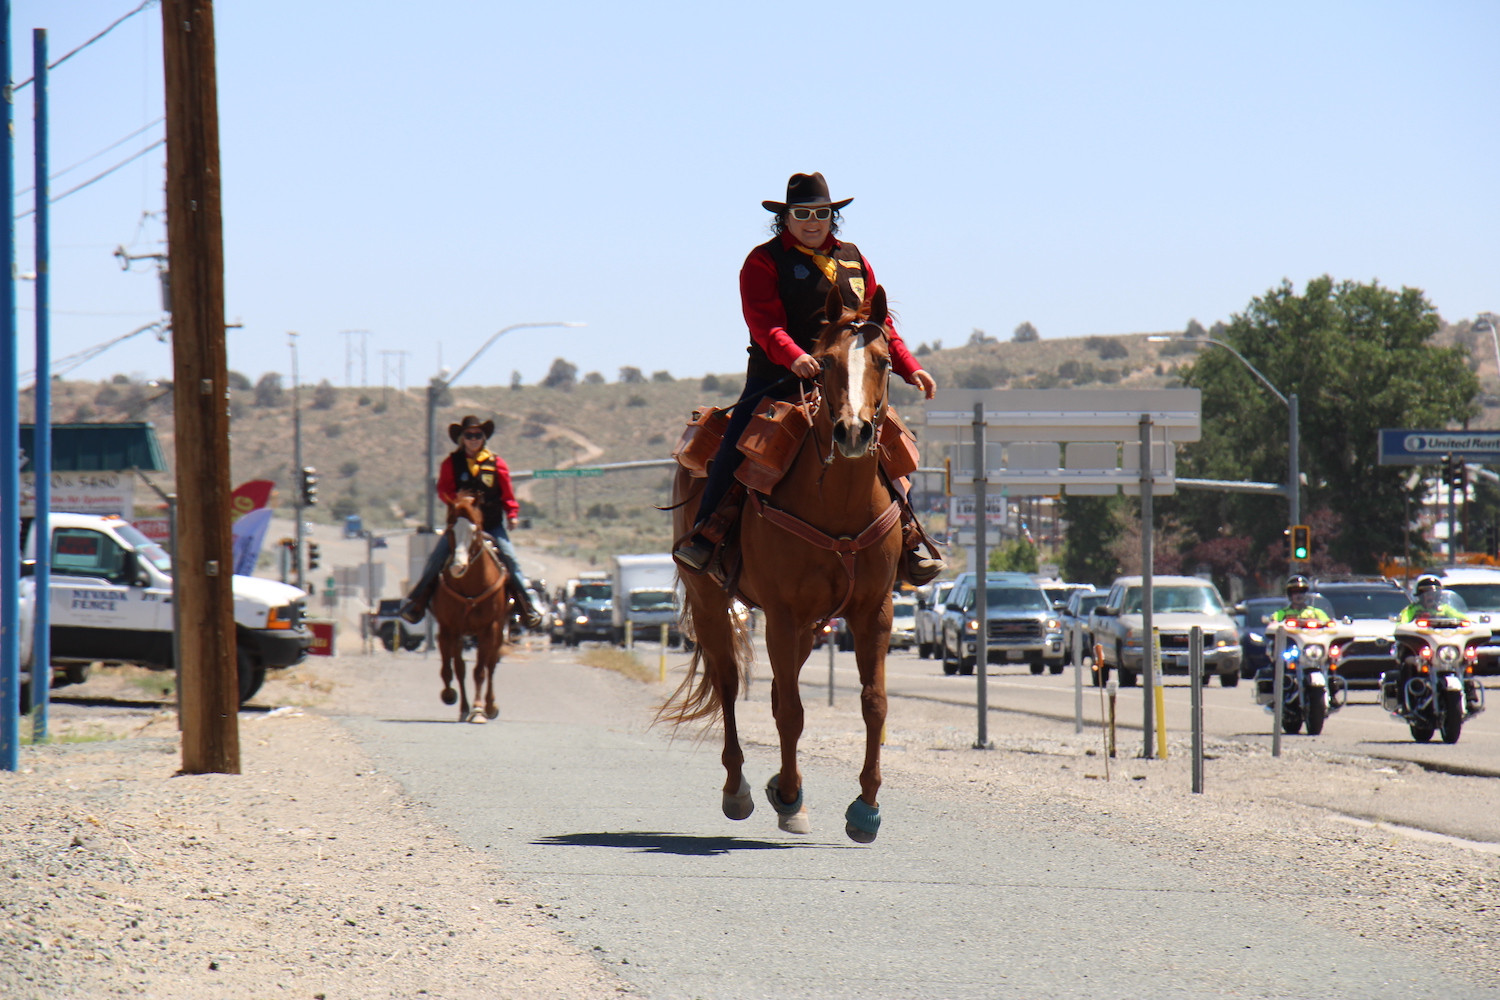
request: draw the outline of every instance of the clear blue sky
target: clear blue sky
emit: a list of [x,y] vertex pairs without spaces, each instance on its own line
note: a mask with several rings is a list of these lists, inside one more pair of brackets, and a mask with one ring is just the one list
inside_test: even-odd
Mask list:
[[[1500,4],[1477,2],[751,4],[553,2],[541,4],[219,0],[217,6],[227,279],[231,366],[250,375],[288,370],[287,330],[301,333],[303,379],[344,381],[345,329],[369,329],[369,382],[381,384],[381,350],[406,350],[408,384],[467,358],[494,329],[526,320],[587,320],[586,330],[519,331],[498,342],[465,380],[503,384],[514,368],[534,382],[558,355],[613,379],[622,364],[686,375],[743,370],[745,337],[735,278],[746,251],[767,237],[761,199],[780,197],[790,172],[823,170],[838,197],[853,196],[843,234],[864,248],[897,308],[908,340],[962,343],[976,326],[1003,337],[1028,320],[1046,337],[1175,329],[1225,318],[1286,277],[1299,286],[1315,274],[1420,287],[1450,321],[1500,308]],[[110,254],[118,243],[146,253],[161,248],[161,149],[54,207],[55,356],[87,348],[158,317],[155,277],[147,265],[124,274]],[[160,9],[152,7],[53,72],[53,170],[69,165],[161,116]],[[55,59],[134,6],[138,0],[16,0],[14,78],[31,74],[30,28],[49,27]],[[169,346],[142,337],[77,370],[78,376],[170,375]],[[31,90],[17,97],[18,189],[31,184]],[[160,125],[53,183],[62,191],[160,136]],[[22,271],[31,269],[30,219],[18,223]],[[31,311],[21,311],[23,368],[29,367]]]

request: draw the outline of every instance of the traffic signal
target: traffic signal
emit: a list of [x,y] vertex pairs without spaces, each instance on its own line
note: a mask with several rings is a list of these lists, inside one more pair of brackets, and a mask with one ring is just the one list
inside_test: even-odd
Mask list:
[[1311,550],[1311,530],[1309,525],[1297,525],[1291,527],[1291,560],[1299,562],[1306,561],[1310,558]]
[[317,488],[318,474],[316,469],[312,467],[305,467],[301,470],[300,479],[300,491],[302,499],[302,506],[308,507],[317,505]]
[[1448,471],[1447,482],[1454,490],[1462,490],[1466,487],[1467,473],[1466,463],[1461,458],[1452,458]]
[[317,543],[313,541],[307,541],[308,569],[309,572],[318,568],[320,557],[319,547]]

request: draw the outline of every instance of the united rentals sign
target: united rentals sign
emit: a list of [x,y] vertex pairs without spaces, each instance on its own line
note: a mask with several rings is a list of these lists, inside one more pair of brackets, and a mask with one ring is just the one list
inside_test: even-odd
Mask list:
[[1446,457],[1468,462],[1484,464],[1500,464],[1500,431],[1381,429],[1379,439],[1379,463],[1398,465],[1441,465]]

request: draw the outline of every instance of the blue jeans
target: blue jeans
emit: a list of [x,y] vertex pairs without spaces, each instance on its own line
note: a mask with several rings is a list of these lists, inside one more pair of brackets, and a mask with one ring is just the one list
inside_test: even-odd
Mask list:
[[[447,534],[442,534],[430,554],[421,578],[408,597],[411,601],[420,599],[431,590],[451,552]],[[490,532],[496,543],[498,553],[511,576],[523,589],[526,585],[526,579],[520,568],[516,553],[505,528],[501,526]]]
[[[731,415],[720,446],[711,464],[697,512],[696,524],[700,524],[712,515],[734,483],[734,474],[744,457],[737,447],[738,442],[753,416],[759,399],[736,406]],[[740,399],[744,400],[774,384],[774,382],[748,375]],[[798,382],[788,382],[780,391],[767,394],[769,398],[782,399],[795,395],[798,390]]]

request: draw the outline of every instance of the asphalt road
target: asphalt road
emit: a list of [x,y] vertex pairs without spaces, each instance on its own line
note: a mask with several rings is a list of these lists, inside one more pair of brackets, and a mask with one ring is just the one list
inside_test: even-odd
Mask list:
[[[835,817],[857,787],[851,773],[805,764],[810,799],[817,798],[815,833],[803,839],[779,833],[762,796],[752,819],[733,824],[718,813],[718,747],[644,731],[640,696],[622,692],[627,681],[571,663],[567,653],[543,651],[501,667],[502,718],[482,728],[457,724],[435,698],[435,661],[411,657],[368,678],[383,711],[341,720],[378,762],[464,842],[490,852],[561,927],[651,998],[864,997],[1473,997],[1493,995],[1421,956],[1308,919],[1295,890],[1216,877],[1215,869],[1076,828],[1043,794],[1020,811],[890,781],[881,794],[887,824],[875,846],[847,842]],[[925,662],[896,657],[892,683],[917,697],[961,696],[974,680],[924,676]],[[1073,704],[1060,680],[1000,677],[995,694],[1043,705]],[[1215,725],[1243,731],[1259,720],[1244,689],[1224,692]],[[813,659],[803,676],[813,689],[826,660]],[[771,751],[759,747],[753,757],[763,766]]]
[[[1414,762],[1451,773],[1500,777],[1500,705],[1466,721],[1458,744],[1418,744],[1411,740],[1409,729],[1381,708],[1375,690],[1354,690],[1349,704],[1329,717],[1321,736],[1284,735],[1283,746],[1307,745]],[[1075,680],[1071,666],[1061,675],[1031,676],[1026,666],[989,665],[987,702],[991,709],[1018,711],[1066,720],[1075,719]],[[1265,709],[1253,702],[1253,684],[1243,680],[1236,688],[1222,689],[1216,680],[1204,688],[1204,727],[1209,736],[1271,745],[1272,717]],[[943,675],[940,661],[919,659],[914,652],[895,651],[887,659],[887,690],[892,695],[977,706],[977,678]],[[1163,686],[1168,731],[1175,734],[1190,733],[1190,688],[1185,677],[1167,676]],[[1120,745],[1138,753],[1142,741],[1143,693],[1140,687],[1118,689],[1117,725],[1135,730],[1119,739]],[[852,653],[837,653],[835,660],[835,684],[853,691],[858,682]],[[1098,725],[1103,717],[1099,690],[1089,686],[1085,671],[1083,705],[1085,725]],[[826,652],[816,650],[803,679],[815,674],[826,687]],[[1488,698],[1500,699],[1500,678],[1485,678]]]

